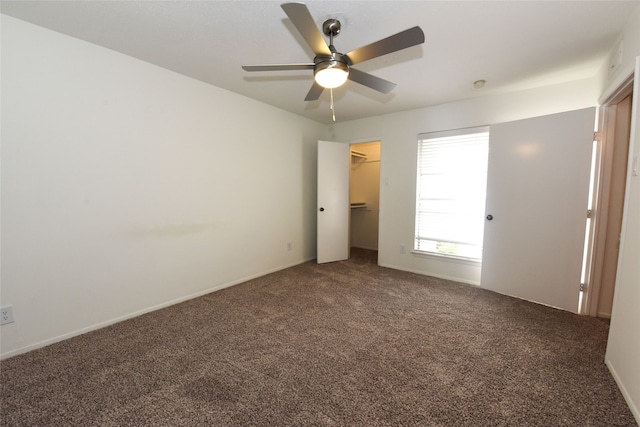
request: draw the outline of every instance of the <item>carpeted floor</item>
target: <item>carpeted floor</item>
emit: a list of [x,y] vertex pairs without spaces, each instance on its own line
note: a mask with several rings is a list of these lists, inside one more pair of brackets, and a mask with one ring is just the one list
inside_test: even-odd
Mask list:
[[4,426],[524,426],[636,426],[634,419],[603,362],[608,326],[606,322],[548,308],[457,283],[378,267],[372,251],[355,251],[350,261],[319,265],[309,262],[1,362],[0,420]]

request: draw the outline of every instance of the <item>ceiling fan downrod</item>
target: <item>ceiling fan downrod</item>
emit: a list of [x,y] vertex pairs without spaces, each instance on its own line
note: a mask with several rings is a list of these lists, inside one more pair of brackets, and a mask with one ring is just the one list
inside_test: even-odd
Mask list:
[[[342,60],[342,55],[338,53],[334,46],[333,41],[334,36],[336,36],[340,33],[341,25],[340,21],[336,19],[327,19],[323,24],[323,33],[329,37],[329,49],[332,53],[332,57],[333,61],[337,61],[338,55]],[[333,92],[333,88],[330,88],[330,108],[333,122],[336,121],[334,101]],[[349,69],[347,64],[345,63],[347,74]]]
[[341,53],[336,50],[333,44],[333,39],[340,31],[341,25],[339,21],[335,19],[328,19],[323,24],[323,33],[329,37],[330,41],[328,47],[330,54],[318,53],[314,59],[314,78],[317,84],[324,88],[331,89],[340,86],[345,83],[348,78],[350,69],[348,59]]
[[327,19],[323,24],[323,33],[328,36],[330,40],[329,48],[332,52],[336,52],[335,48],[333,44],[333,40],[334,36],[336,36],[340,33],[341,25],[340,21],[336,19]]

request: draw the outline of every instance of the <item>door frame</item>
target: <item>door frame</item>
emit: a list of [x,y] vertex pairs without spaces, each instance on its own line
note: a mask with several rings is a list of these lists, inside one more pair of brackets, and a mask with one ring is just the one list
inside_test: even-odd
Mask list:
[[[318,144],[322,143],[343,144],[346,150],[345,163],[347,178],[346,186],[347,200],[346,199],[348,214],[346,228],[346,253],[341,252],[340,256],[334,257],[330,257],[320,256],[320,252],[319,248],[322,244],[318,231],[320,227],[320,220],[319,212],[322,207],[319,192],[320,182],[317,183],[318,194],[316,198],[316,219],[317,223],[316,228],[316,262],[320,264],[327,262],[331,262],[350,258],[351,214],[349,205],[350,197],[351,160],[350,152],[353,145],[369,143],[379,143],[380,147],[380,170],[378,195],[379,199],[378,222],[378,250],[380,247],[381,225],[380,220],[382,216],[383,194],[382,190],[384,161],[383,160],[383,142],[381,138],[363,138],[346,142],[323,140],[318,140]],[[319,172],[318,170],[318,180],[320,180]],[[318,156],[317,164],[320,160]],[[317,152],[319,155],[319,147]]]
[[[357,151],[357,148],[353,146],[364,144],[372,144],[377,143],[379,146],[379,154],[380,160],[378,186],[378,228],[377,232],[378,234],[378,238],[376,244],[378,250],[380,246],[380,215],[382,208],[382,202],[381,197],[382,191],[381,187],[382,183],[382,143],[381,139],[367,139],[362,141],[352,142],[349,143],[349,151],[353,150]],[[353,210],[350,211],[349,234],[349,245],[351,249],[352,218]],[[350,187],[352,178],[351,173],[351,166],[350,171],[349,181]],[[350,193],[350,201],[352,195]]]
[[616,105],[633,92],[634,73],[631,73],[623,82],[608,95],[598,108],[596,157],[594,165],[596,172],[591,196],[593,201],[593,210],[596,215],[592,215],[589,233],[587,237],[587,247],[585,251],[584,282],[587,291],[583,292],[580,308],[580,314],[596,317],[598,313],[599,296],[602,286],[601,281],[605,255],[605,247],[608,219],[609,190],[613,157],[613,144],[615,139]]
[[[378,142],[380,145],[380,159],[379,194],[378,229],[378,240],[377,245],[378,247],[378,252],[381,248],[382,224],[384,200],[383,183],[385,182],[384,178],[384,168],[385,164],[384,159],[384,146],[382,138],[368,137],[370,138],[363,138],[351,140],[349,143],[350,151],[354,145]],[[349,224],[349,238],[351,231],[351,227]],[[378,265],[379,263],[379,256],[378,258]]]

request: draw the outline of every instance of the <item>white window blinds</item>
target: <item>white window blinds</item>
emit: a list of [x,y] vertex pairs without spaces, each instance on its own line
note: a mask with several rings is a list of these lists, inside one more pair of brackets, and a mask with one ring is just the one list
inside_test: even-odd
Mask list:
[[489,131],[488,127],[419,135],[418,148],[418,163],[415,250],[435,254],[480,260],[482,256],[482,248],[488,153]]

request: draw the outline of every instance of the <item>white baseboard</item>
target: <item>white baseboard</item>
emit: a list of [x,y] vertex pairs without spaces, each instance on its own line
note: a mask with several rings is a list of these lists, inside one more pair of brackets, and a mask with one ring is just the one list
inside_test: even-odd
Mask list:
[[384,264],[378,264],[382,267],[384,267],[402,271],[405,271],[425,276],[428,276],[448,280],[455,282],[469,284],[469,285],[480,286],[480,282],[478,281],[467,280],[456,277],[447,276],[438,274],[426,273],[422,271],[415,270],[403,268],[396,266]]
[[634,403],[624,384],[621,380],[616,371],[610,360],[605,360],[605,363],[615,381],[632,413],[635,418],[636,422],[640,425],[640,410]]
[[378,249],[377,247],[373,247],[357,246],[351,246],[351,248],[361,249],[377,251]]
[[64,334],[32,344],[0,354],[0,360],[6,359],[57,343],[74,337],[118,323],[127,320],[137,317],[141,315],[161,309],[193,299],[214,292],[260,277],[313,260],[315,256],[304,260],[245,277],[234,281],[223,284],[192,294],[159,304],[122,316],[102,322]]

